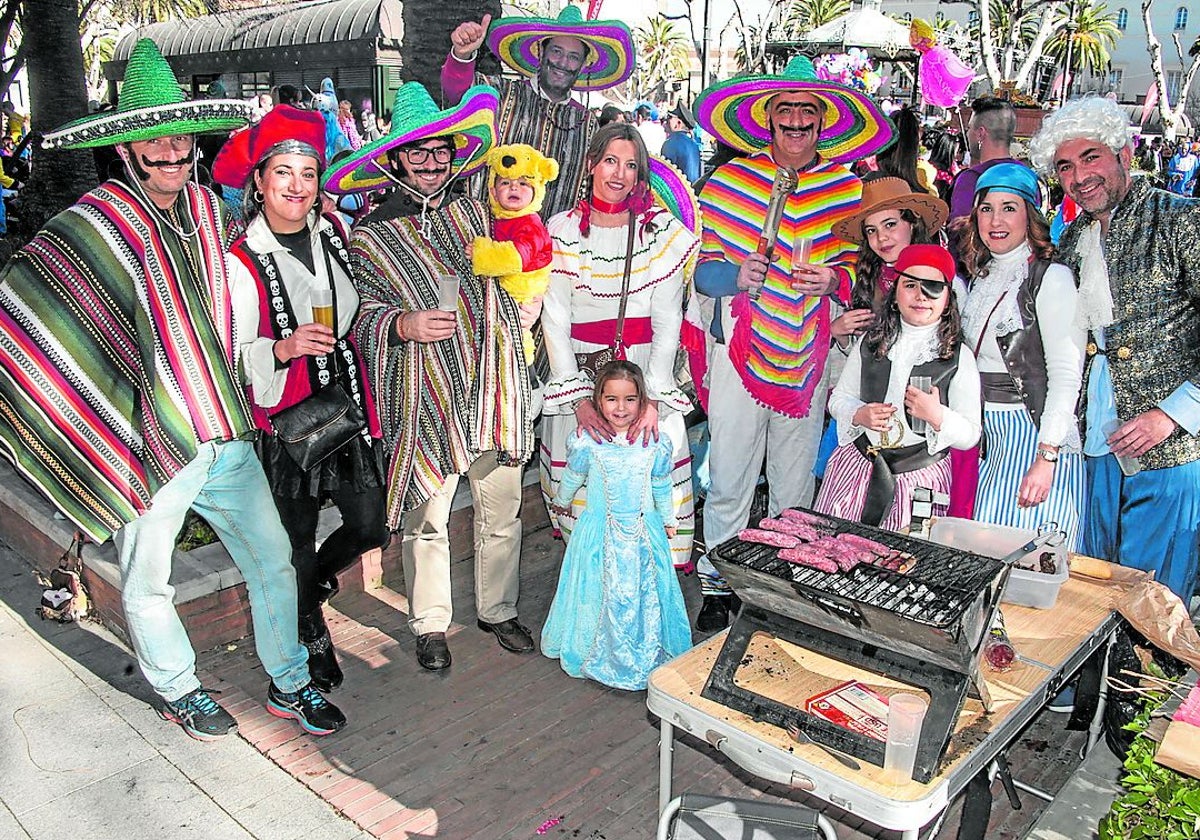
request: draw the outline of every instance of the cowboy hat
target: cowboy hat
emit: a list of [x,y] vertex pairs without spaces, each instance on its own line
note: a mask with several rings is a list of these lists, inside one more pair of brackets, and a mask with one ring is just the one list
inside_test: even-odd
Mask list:
[[519,16],[501,18],[491,25],[487,38],[488,47],[507,66],[527,77],[536,76],[540,65],[540,51],[542,43],[551,37],[566,36],[577,38],[590,49],[574,88],[581,91],[594,91],[606,89],[622,83],[633,73],[635,53],[632,36],[628,27],[621,21],[584,20],[578,7],[567,4],[556,19]]
[[860,208],[854,215],[838,220],[832,227],[832,231],[837,238],[861,245],[865,239],[862,226],[867,217],[884,210],[895,209],[908,209],[920,217],[931,235],[943,228],[948,216],[948,207],[943,201],[928,194],[914,193],[907,182],[897,177],[877,177],[864,180]]
[[273,154],[290,153],[308,154],[308,148],[315,152],[319,166],[324,166],[325,148],[325,122],[319,113],[299,109],[286,105],[279,105],[272,109],[256,125],[235,134],[223,145],[212,164],[212,177],[217,183],[237,189],[245,187],[254,169]]
[[799,91],[811,94],[825,103],[824,123],[816,147],[825,159],[837,162],[849,162],[878,152],[892,143],[895,131],[890,121],[866,94],[817,77],[810,59],[798,55],[789,62],[782,75],[755,75],[738,77],[710,85],[697,98],[693,105],[699,125],[720,141],[744,152],[754,152],[769,146],[772,138],[766,108],[771,98],[784,91]]
[[498,92],[490,86],[478,85],[468,89],[457,106],[440,111],[422,84],[409,81],[396,91],[392,112],[392,123],[388,134],[341,160],[327,172],[323,182],[323,189],[337,194],[370,190],[391,184],[388,154],[392,150],[436,137],[453,136],[456,153],[452,165],[456,175],[467,175],[483,165],[484,158],[496,141],[495,114],[499,100]]
[[248,101],[220,99],[186,100],[169,65],[152,40],[145,38],[138,41],[130,55],[116,108],[72,121],[46,134],[42,144],[44,148],[78,149],[121,144],[177,135],[227,131],[246,125],[253,111]]

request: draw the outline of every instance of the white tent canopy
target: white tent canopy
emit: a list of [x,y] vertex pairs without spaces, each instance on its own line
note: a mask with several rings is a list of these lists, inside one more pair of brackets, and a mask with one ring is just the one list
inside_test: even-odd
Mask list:
[[844,52],[853,46],[862,49],[874,58],[888,60],[916,59],[917,53],[911,47],[909,41],[909,27],[890,18],[880,12],[877,0],[865,0],[863,7],[855,9],[827,24],[812,30],[794,42],[800,49],[817,53]]

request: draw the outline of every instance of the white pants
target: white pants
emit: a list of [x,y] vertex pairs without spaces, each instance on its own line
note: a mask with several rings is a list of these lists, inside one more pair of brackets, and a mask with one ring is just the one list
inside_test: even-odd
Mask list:
[[[709,428],[711,441],[709,455],[710,485],[705,502],[703,520],[705,547],[710,551],[746,527],[764,456],[770,493],[769,508],[772,515],[786,507],[811,505],[814,489],[813,467],[823,433],[824,401],[827,395],[827,370],[822,374],[807,418],[791,418],[761,406],[747,392],[723,345],[716,345],[709,357]],[[717,577],[716,570],[705,555],[697,565],[703,587],[706,577]]]

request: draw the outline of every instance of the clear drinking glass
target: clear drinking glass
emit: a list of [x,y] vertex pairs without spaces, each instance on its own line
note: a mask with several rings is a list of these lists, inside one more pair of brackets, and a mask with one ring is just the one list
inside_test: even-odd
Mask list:
[[896,783],[911,781],[922,727],[929,704],[923,697],[907,693],[898,693],[888,699],[888,725],[885,749],[884,770]]
[[310,303],[312,314],[312,321],[330,328],[334,328],[333,320],[334,316],[333,307],[333,294],[330,288],[319,288],[312,291],[310,295]]
[[[917,376],[910,376],[909,384],[913,387],[925,393],[930,393],[932,389],[932,378],[928,376],[915,375]],[[928,426],[927,422],[923,419],[913,417],[911,421],[911,430],[917,434],[922,434],[926,433]]]
[[[1140,472],[1142,468],[1139,457],[1115,456],[1118,462],[1119,468],[1126,477],[1132,476]],[[1106,440],[1123,424],[1117,417],[1106,422],[1101,428]]]
[[438,309],[442,311],[453,312],[457,311],[460,281],[458,275],[443,274],[439,276],[438,295]]

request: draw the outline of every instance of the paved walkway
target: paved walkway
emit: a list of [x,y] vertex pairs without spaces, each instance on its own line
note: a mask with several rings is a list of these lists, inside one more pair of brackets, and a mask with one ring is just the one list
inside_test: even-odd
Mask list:
[[0,749],[0,839],[43,840],[76,837],[91,840],[159,838],[166,840],[359,840],[371,837],[237,736],[206,745],[190,739],[178,727],[162,722],[151,707],[152,693],[136,669],[131,653],[112,635],[96,624],[64,625],[42,621],[35,613],[42,592],[24,560],[0,543]]

